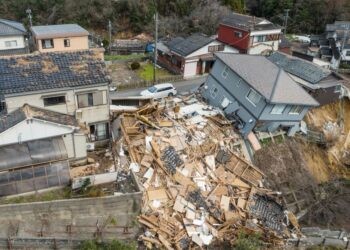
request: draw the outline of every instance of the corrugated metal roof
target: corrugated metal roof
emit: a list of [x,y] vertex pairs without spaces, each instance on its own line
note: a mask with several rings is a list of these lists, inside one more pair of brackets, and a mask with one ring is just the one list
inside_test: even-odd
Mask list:
[[181,37],[178,37],[173,39],[166,44],[169,48],[172,52],[173,51],[178,54],[185,57],[186,56],[208,44],[214,40],[213,38],[200,34],[194,34],[185,39]]
[[270,30],[277,29],[281,29],[281,27],[275,24],[274,24],[267,20],[262,18],[236,13],[233,13],[229,16],[224,18],[221,22],[222,24],[238,28],[249,31]]
[[220,52],[215,55],[241,77],[253,88],[261,94],[268,102],[273,103],[291,104],[300,105],[317,106],[318,102],[313,99],[306,91],[293,80],[288,75],[283,69],[281,69],[276,65],[263,56],[247,55],[227,53]]
[[89,32],[80,26],[76,24],[61,24],[59,25],[55,25],[35,26],[31,27],[31,30],[34,35],[37,39],[53,38],[62,37],[83,36],[85,36],[89,35]]
[[52,89],[72,88],[77,87],[93,85],[104,85],[109,82],[109,78],[107,74],[104,62],[99,57],[98,52],[90,50],[85,51],[67,52],[58,52],[33,54],[11,57],[0,57],[0,94],[6,95],[13,94],[26,93],[34,91],[40,91]]
[[62,138],[58,137],[59,138],[52,138],[44,139],[17,144],[10,145],[1,147],[0,154],[0,169],[1,171],[10,169],[14,169],[35,164],[46,163],[46,162],[64,160],[68,159],[68,156],[65,145]]
[[27,32],[25,28],[22,23],[17,22],[9,20],[4,19],[0,19],[0,36],[19,35],[25,35],[26,31]]
[[332,73],[332,72],[317,65],[297,57],[293,57],[289,55],[279,52],[275,52],[270,56],[268,58],[269,60],[285,70],[285,71],[298,77],[314,84],[318,83],[320,81]]

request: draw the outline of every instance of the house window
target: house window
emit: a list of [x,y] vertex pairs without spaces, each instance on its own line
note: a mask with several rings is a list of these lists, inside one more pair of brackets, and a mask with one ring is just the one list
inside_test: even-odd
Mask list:
[[218,89],[214,86],[213,86],[210,91],[210,94],[212,98],[216,98],[216,97],[218,93]]
[[341,85],[339,85],[335,86],[334,94],[335,93],[340,93],[342,88]]
[[350,50],[347,50],[346,52],[346,56],[350,56]]
[[223,51],[224,49],[224,45],[214,45],[212,46],[208,46],[208,52],[210,52]]
[[70,39],[64,39],[64,47],[70,47]]
[[228,75],[229,69],[227,66],[225,66],[222,72],[222,74],[221,74],[224,79],[226,79]]
[[234,31],[234,36],[237,38],[242,38],[243,35],[242,32],[236,31]]
[[294,105],[289,112],[289,114],[295,115],[299,115],[303,110],[303,107],[302,106]]
[[0,113],[2,113],[6,112],[6,102],[4,101],[0,101]]
[[66,99],[65,96],[56,96],[54,97],[47,97],[43,99],[44,101],[44,106],[50,106],[55,105],[64,104],[66,103]]
[[250,103],[251,102],[255,107],[258,104],[261,98],[261,95],[254,90],[252,89],[250,89],[246,97]]
[[266,36],[264,35],[260,35],[258,36],[254,36],[254,42],[265,42],[266,40]]
[[93,124],[89,126],[90,132],[90,140],[92,141],[96,141],[108,139],[109,135],[109,128],[108,123],[99,123],[97,124]]
[[81,108],[94,106],[106,104],[103,97],[103,93],[106,91],[99,91],[97,92],[81,94],[77,95],[78,103],[78,108]]
[[5,47],[9,48],[16,47],[17,47],[17,41],[15,40],[11,40],[13,41],[5,41]]
[[282,114],[285,109],[286,105],[279,104],[275,104],[270,113],[273,114],[277,115],[278,114]]
[[41,40],[42,44],[42,48],[45,49],[54,48],[54,44],[53,39],[44,39],[46,40]]

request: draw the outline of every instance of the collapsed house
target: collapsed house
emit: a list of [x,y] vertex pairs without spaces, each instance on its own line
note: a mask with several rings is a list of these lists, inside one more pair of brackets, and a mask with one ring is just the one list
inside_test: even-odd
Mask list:
[[312,97],[300,86],[283,70],[263,56],[234,54],[218,52],[216,55],[217,59],[213,68],[204,86],[203,96],[209,104],[221,108],[229,119],[235,122],[236,126],[245,137],[253,130],[265,132],[272,132],[280,128],[288,132],[289,137],[293,135],[299,130],[300,122],[310,108],[318,106],[318,102]]
[[264,174],[244,158],[244,147],[241,136],[234,130],[230,121],[226,119],[221,111],[200,101],[194,95],[181,98],[177,97],[148,104],[136,111],[124,112],[113,122],[113,126],[120,137],[114,142],[114,149],[120,156],[118,172],[122,173],[130,171],[136,175],[137,181],[143,192],[143,204],[142,213],[139,217],[139,222],[146,229],[139,239],[143,241],[149,248],[162,246],[168,249],[187,249],[193,246],[204,246],[223,241],[234,243],[239,231],[254,232],[260,232],[264,240],[270,244],[276,246],[284,243],[283,239],[291,237],[293,232],[298,233],[298,226],[295,217],[285,209],[277,200],[276,193],[264,187]]

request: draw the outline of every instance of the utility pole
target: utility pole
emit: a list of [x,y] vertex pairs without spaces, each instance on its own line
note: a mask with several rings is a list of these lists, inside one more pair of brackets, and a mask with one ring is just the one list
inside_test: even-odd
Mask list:
[[32,14],[31,16],[32,13],[30,8],[29,7],[26,11],[26,13],[28,16],[29,21],[30,25],[31,28],[32,26]]
[[287,26],[288,22],[289,14],[290,9],[285,9],[285,11],[284,9],[285,13],[284,28],[284,34],[288,33],[287,32]]
[[155,23],[155,31],[154,52],[154,70],[153,75],[154,79],[153,80],[155,84],[156,82],[156,69],[157,65],[156,67],[157,61],[157,49],[158,33],[158,14],[157,9],[154,15]]
[[111,22],[109,19],[108,25],[109,39],[109,53],[111,53],[112,39],[112,27]]

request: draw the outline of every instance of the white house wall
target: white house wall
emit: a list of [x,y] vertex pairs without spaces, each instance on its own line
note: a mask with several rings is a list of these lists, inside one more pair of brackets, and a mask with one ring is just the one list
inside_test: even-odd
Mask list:
[[[222,45],[224,44],[216,40],[215,40],[210,43],[206,45],[192,53],[185,57],[188,58],[205,55],[209,53],[208,48],[209,46]],[[222,52],[239,53],[239,51],[232,47],[225,45],[225,47],[224,51],[220,51]]]
[[76,159],[84,158],[87,157],[87,151],[86,138],[85,134],[81,133],[75,133],[74,135],[74,139],[75,149]]
[[265,42],[259,43],[255,43],[254,42],[253,47],[249,48],[248,54],[255,55],[261,55],[262,53],[263,52],[267,50],[272,50],[276,51],[278,50],[279,42],[277,41],[267,41]]
[[[11,96],[13,97],[6,96],[5,99],[7,107],[7,111],[11,112],[21,107],[25,104],[27,104],[38,107],[43,108],[57,112],[72,115],[76,115],[76,111],[78,108],[76,93],[82,91],[87,92],[90,90],[94,91],[97,90],[101,91],[105,91],[103,98],[106,104],[104,105],[95,106],[82,108],[79,109],[82,113],[81,117],[75,117],[81,122],[92,123],[109,120],[109,109],[107,93],[108,93],[108,86],[100,86],[98,87],[93,87],[74,90],[73,89],[64,91],[65,90],[58,90],[50,92],[42,93],[29,94],[21,96]],[[66,103],[65,104],[45,106],[44,105],[43,97],[48,96],[54,96],[65,95],[66,99]]]
[[[24,36],[2,36],[4,37],[0,37],[0,50],[4,50],[15,49],[25,48],[25,45]],[[15,41],[17,42],[17,46],[10,47],[6,47],[5,44],[6,41]]]
[[8,129],[0,134],[0,146],[17,143],[47,138],[65,135],[66,134],[72,133],[73,129],[65,126],[60,126],[52,123],[46,122],[48,123],[38,120],[32,119],[30,120],[25,120]]

